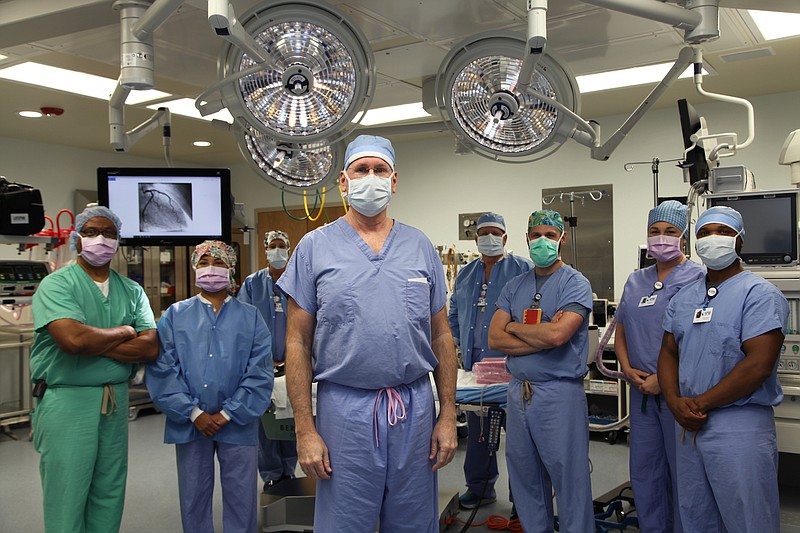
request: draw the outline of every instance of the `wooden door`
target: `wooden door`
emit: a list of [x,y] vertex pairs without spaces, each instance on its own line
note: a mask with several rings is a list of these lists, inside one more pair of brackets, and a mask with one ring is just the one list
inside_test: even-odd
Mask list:
[[[256,241],[251,243],[252,246],[257,246],[260,251],[258,255],[258,270],[266,268],[266,257],[264,252],[263,241],[264,234],[268,231],[279,230],[286,232],[289,237],[292,249],[294,248],[301,238],[308,232],[335,220],[344,215],[344,207],[340,204],[338,205],[326,206],[322,214],[315,220],[308,220],[304,207],[288,209],[288,213],[282,209],[257,211],[257,231],[255,237]],[[338,194],[329,193],[327,201],[338,200]],[[310,204],[309,209],[314,218],[318,213],[318,209],[314,210]]]

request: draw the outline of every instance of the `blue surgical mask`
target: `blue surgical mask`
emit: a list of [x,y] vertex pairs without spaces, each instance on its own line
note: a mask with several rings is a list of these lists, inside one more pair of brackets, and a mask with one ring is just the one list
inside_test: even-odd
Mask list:
[[477,248],[480,253],[486,256],[493,257],[498,256],[503,254],[503,237],[492,234],[477,236]]
[[558,258],[558,248],[561,237],[557,240],[553,240],[544,236],[531,240],[529,244],[530,256],[536,266],[542,268],[546,268],[555,263]]
[[392,181],[391,177],[387,178],[376,176],[373,173],[366,176],[352,180],[348,178],[348,201],[351,207],[364,216],[371,217],[376,215],[385,209],[391,199],[392,193],[391,191]]
[[269,263],[273,268],[277,269],[281,269],[285,267],[288,261],[289,253],[288,249],[284,248],[276,248],[272,249],[267,249],[267,258]]
[[696,250],[703,263],[711,270],[721,270],[731,265],[738,257],[735,248],[736,240],[736,236],[710,235],[696,240]]

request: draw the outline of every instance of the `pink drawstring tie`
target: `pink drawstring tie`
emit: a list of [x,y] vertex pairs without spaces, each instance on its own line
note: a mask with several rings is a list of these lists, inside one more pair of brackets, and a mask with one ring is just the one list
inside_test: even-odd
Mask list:
[[406,410],[400,394],[392,387],[379,389],[378,391],[373,412],[373,423],[375,430],[376,447],[379,447],[378,419],[377,421],[379,402],[383,393],[387,395],[387,421],[390,426],[395,426],[398,422],[406,418]]

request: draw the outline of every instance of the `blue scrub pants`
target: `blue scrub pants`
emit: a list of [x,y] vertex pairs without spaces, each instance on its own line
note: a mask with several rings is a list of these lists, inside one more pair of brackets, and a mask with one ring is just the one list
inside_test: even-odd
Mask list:
[[297,459],[296,441],[292,440],[273,440],[266,436],[263,423],[259,421],[259,429],[258,440],[259,444],[258,453],[258,469],[263,482],[276,481],[286,478],[294,477],[295,470],[297,465]]
[[[780,529],[780,510],[777,478],[778,454],[773,409],[766,406],[748,405],[727,407],[710,411],[706,423],[697,434],[693,445],[691,433],[687,432],[683,442],[677,442],[678,495],[683,528],[687,533],[726,532],[741,532],[778,533]],[[680,439],[681,428],[677,427],[676,436]]]
[[380,520],[380,530],[388,532],[435,533],[439,532],[437,478],[429,458],[432,432],[436,416],[433,396],[429,378],[427,374],[415,382],[395,387],[405,405],[406,419],[391,427],[387,421],[387,398],[383,393],[377,408],[378,446],[373,420],[377,391],[354,388],[323,381],[317,384],[317,429],[328,448],[332,471],[331,480],[317,480],[314,533],[342,532],[353,533],[373,533]]
[[227,444],[203,438],[183,444],[176,444],[176,453],[182,526],[185,533],[214,533],[212,507],[215,473],[214,459],[215,453],[219,462],[223,504],[223,528],[225,533],[252,533],[257,531],[257,446]]
[[488,474],[488,481],[484,495],[485,499],[496,499],[495,483],[499,474],[496,454],[490,455],[488,447],[488,419],[484,417],[483,424],[478,413],[467,412],[468,436],[464,465],[464,472],[468,491],[479,496],[483,489],[484,483]]
[[566,533],[585,533],[594,531],[594,522],[588,450],[589,440],[587,403],[582,380],[557,380],[531,383],[533,392],[530,405],[522,401],[522,381],[512,378],[509,384],[508,397],[506,454],[511,488],[521,523],[527,533],[552,533],[554,524],[553,499],[553,487],[556,492],[560,531]]
[[675,420],[664,399],[660,397],[660,408],[656,401],[656,396],[648,395],[644,414],[641,409],[643,394],[632,387],[630,391],[630,476],[640,531],[656,533],[681,533],[682,529],[677,503],[677,485],[674,481],[676,477]]

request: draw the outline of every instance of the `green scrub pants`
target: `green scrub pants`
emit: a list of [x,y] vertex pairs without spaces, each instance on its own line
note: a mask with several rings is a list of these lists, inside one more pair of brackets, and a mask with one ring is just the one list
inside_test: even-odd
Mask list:
[[45,529],[47,533],[113,533],[119,531],[125,496],[128,450],[128,384],[113,385],[118,409],[107,415],[100,414],[104,387],[52,387],[47,389],[42,399],[38,400],[33,414],[34,432],[34,447],[40,455],[40,472],[43,492]]

